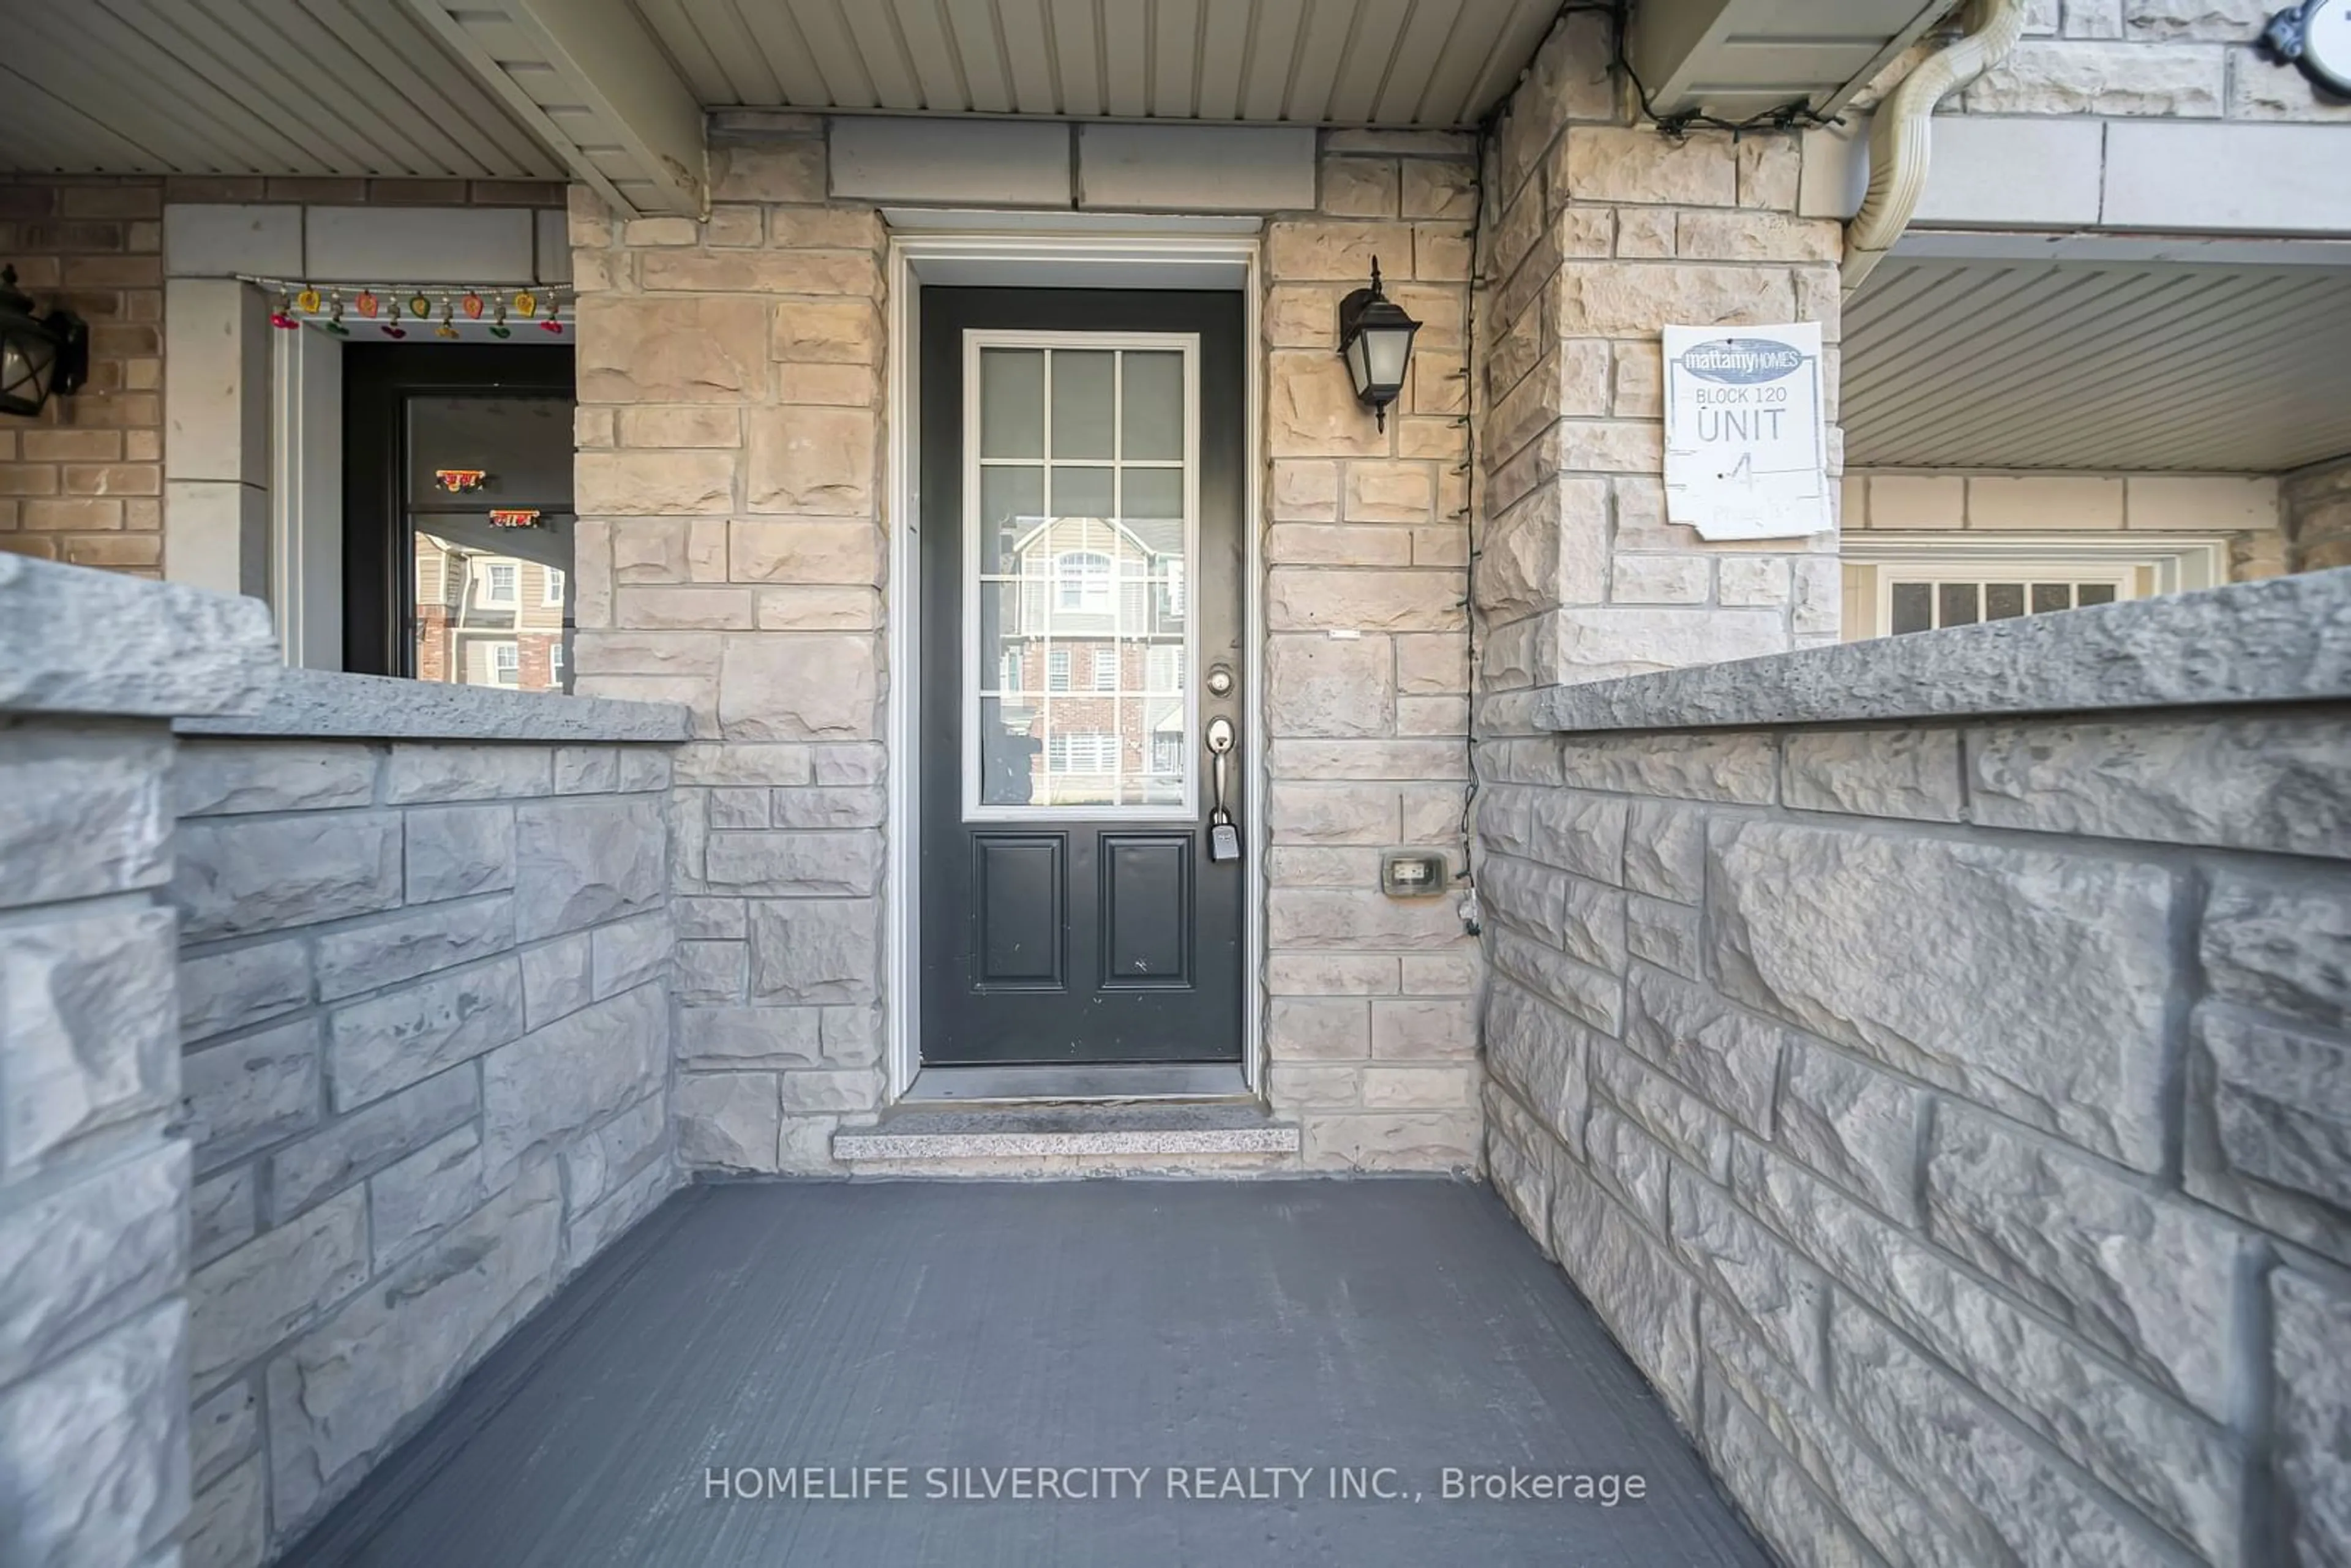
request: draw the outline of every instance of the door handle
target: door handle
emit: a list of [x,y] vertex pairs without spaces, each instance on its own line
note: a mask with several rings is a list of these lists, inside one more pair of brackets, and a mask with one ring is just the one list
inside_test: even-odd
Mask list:
[[1209,860],[1213,862],[1236,862],[1242,856],[1238,830],[1227,804],[1228,762],[1236,747],[1236,733],[1230,718],[1217,715],[1207,727],[1205,739],[1212,759],[1212,803],[1208,836]]

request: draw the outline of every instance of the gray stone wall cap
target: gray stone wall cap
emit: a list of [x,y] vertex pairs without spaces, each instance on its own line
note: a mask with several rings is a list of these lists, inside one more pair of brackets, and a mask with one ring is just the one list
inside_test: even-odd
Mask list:
[[2093,608],[1896,636],[1544,690],[1534,704],[1539,727],[1570,732],[1753,727],[1949,716],[2299,702],[2351,697],[2351,567]]
[[246,707],[258,700],[279,660],[267,607],[256,600],[0,553],[0,712],[164,716],[220,713]]
[[682,742],[691,737],[691,712],[680,704],[552,695],[314,670],[281,668],[247,711],[185,720],[173,727],[183,735],[444,740],[467,742]]

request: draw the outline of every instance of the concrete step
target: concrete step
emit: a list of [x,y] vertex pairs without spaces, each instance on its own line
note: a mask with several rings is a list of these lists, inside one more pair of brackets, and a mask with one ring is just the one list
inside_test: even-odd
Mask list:
[[1295,1156],[1301,1145],[1298,1124],[1276,1120],[1259,1104],[1177,1105],[1146,1104],[1015,1106],[910,1110],[888,1113],[872,1125],[842,1128],[833,1135],[833,1155],[854,1166],[967,1167],[978,1162],[1067,1162],[1089,1167],[1097,1162],[1152,1164],[1206,1156]]

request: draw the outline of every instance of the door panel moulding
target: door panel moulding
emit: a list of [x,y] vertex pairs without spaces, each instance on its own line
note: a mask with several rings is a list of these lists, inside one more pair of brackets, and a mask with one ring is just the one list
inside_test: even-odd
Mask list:
[[[1264,1080],[1265,863],[1268,737],[1264,710],[1264,633],[1260,413],[1263,357],[1259,346],[1259,248],[1256,234],[1202,234],[1184,217],[1160,218],[1154,232],[1011,233],[999,231],[893,233],[888,261],[887,325],[889,580],[894,592],[886,606],[888,668],[905,673],[921,668],[916,584],[920,582],[919,346],[921,290],[925,285],[1126,288],[1193,287],[1242,294],[1245,379],[1243,672],[1246,821],[1240,1081],[1244,1093],[1262,1095]],[[893,679],[886,704],[889,860],[885,871],[885,984],[893,1001],[885,1015],[886,1099],[893,1104],[910,1094],[920,1071],[919,830],[920,702],[913,680]],[[1231,1086],[1222,1083],[1200,1098],[1230,1097]],[[1079,1098],[1133,1098],[1131,1092]]]

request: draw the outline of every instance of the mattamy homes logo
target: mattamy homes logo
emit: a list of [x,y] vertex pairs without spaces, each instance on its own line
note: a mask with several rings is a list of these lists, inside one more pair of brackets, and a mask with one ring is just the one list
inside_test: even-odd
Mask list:
[[1790,344],[1761,339],[1728,338],[1702,342],[1684,351],[1676,361],[1685,371],[1707,381],[1727,385],[1753,385],[1777,380],[1800,369],[1807,359],[1801,350]]

